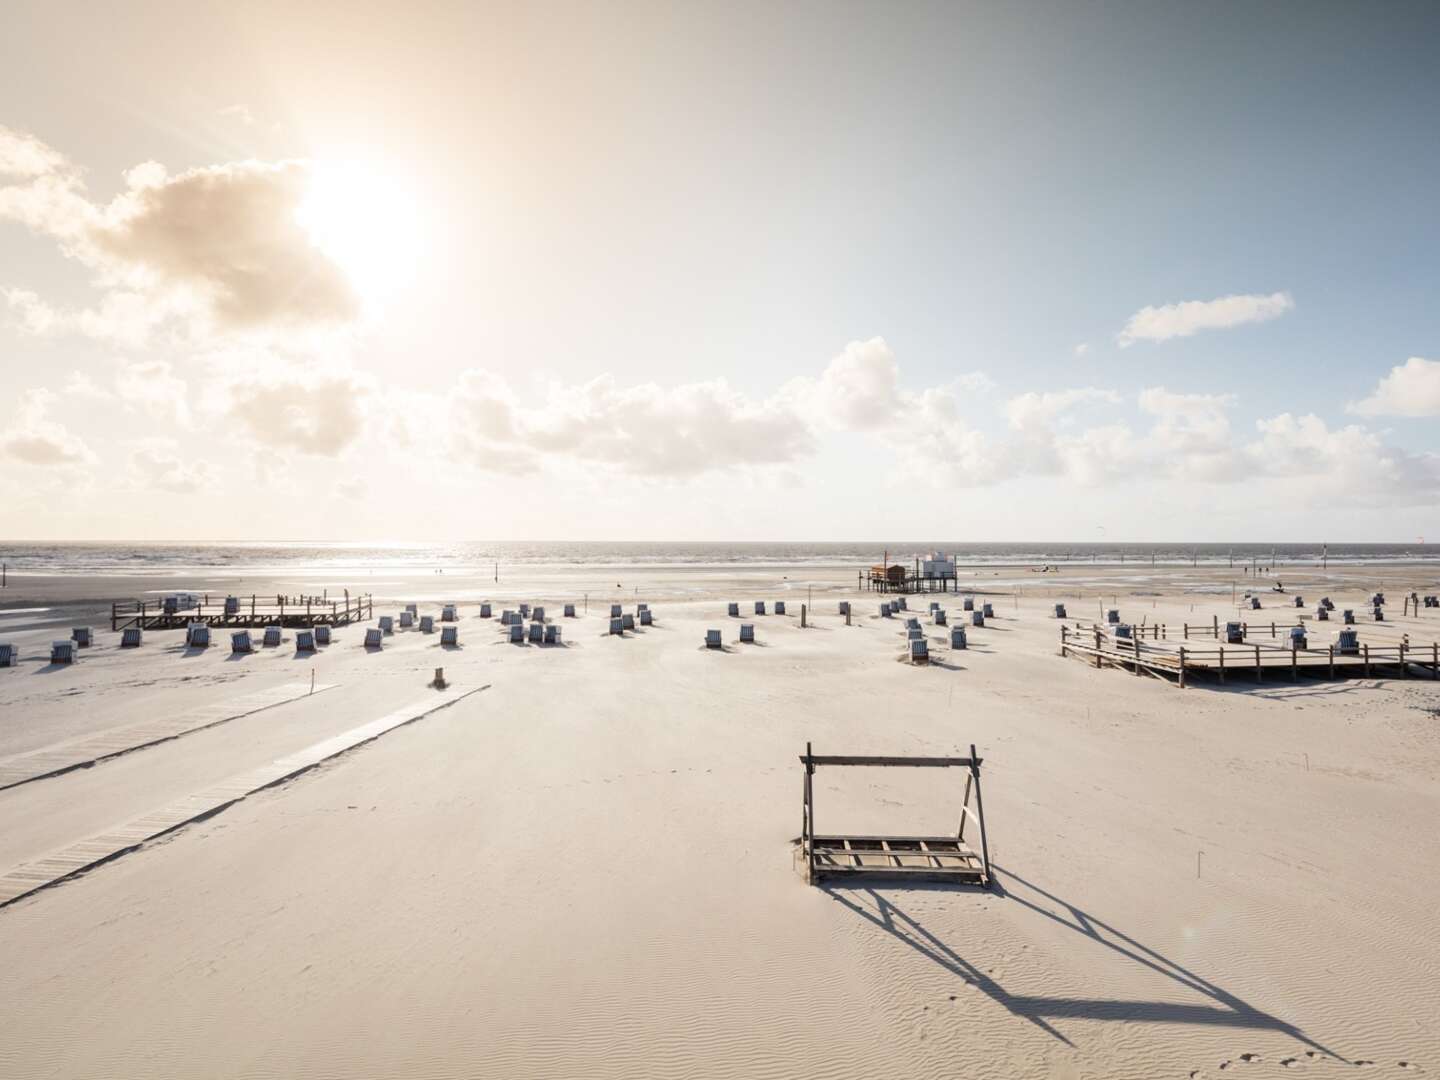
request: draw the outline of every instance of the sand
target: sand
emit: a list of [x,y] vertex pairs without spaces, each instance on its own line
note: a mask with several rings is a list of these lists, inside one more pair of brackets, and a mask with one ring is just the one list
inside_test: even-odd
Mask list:
[[[965,585],[989,590],[998,616],[955,654],[930,630],[936,665],[904,665],[901,623],[881,620],[849,570],[554,572],[503,582],[376,575],[377,613],[461,601],[460,650],[408,631],[368,654],[352,626],[315,657],[296,657],[292,644],[232,660],[226,635],[196,655],[171,631],[123,653],[100,615],[111,600],[169,587],[157,579],[12,578],[0,605],[53,610],[0,618],[0,640],[20,643],[26,662],[0,672],[0,758],[311,678],[334,688],[60,776],[0,791],[0,873],[434,694],[489,688],[80,876],[0,908],[0,1077],[1137,1077],[1440,1072],[1440,925],[1433,908],[1440,877],[1440,682],[1399,678],[1174,686],[1057,656],[1056,598],[1086,618],[1103,604],[1155,622],[1234,617],[1228,568],[1066,568],[1059,576],[991,569]],[[796,870],[791,840],[800,832],[800,754],[808,739],[819,753],[982,754],[995,890],[931,886],[811,887]],[[896,770],[834,770],[816,775],[821,827],[949,832],[958,817],[959,776]],[[1285,572],[1286,588],[1354,607],[1381,586],[1397,611],[1387,629],[1427,643],[1440,635],[1440,611],[1399,619],[1401,590],[1437,591],[1433,568],[1386,566]],[[509,646],[472,601],[544,601],[550,615],[589,592],[589,614],[563,624],[565,649]],[[49,669],[44,644],[83,619],[103,630],[73,668]],[[612,595],[651,603],[657,624],[620,640],[603,633]],[[756,617],[758,645],[742,648],[725,602],[786,599],[791,615]],[[214,578],[173,585],[267,593],[345,583]],[[725,652],[701,647],[707,627],[724,630]],[[852,627],[835,613],[840,598],[856,600]],[[453,690],[426,689],[441,664]]]

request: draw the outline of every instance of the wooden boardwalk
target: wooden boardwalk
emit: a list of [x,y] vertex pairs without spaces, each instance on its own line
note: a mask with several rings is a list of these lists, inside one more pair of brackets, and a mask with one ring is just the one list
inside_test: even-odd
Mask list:
[[[309,684],[294,683],[259,691],[231,700],[200,707],[179,715],[161,717],[60,743],[0,760],[0,790],[60,774],[229,721],[307,696],[313,691]],[[312,688],[316,693],[331,688],[334,684],[321,684]]]
[[488,688],[488,684],[459,694],[433,693],[401,709],[262,766],[206,788],[187,797],[46,856],[14,868],[0,876],[0,907],[137,849],[146,842],[220,812],[249,795],[302,774],[325,761]]

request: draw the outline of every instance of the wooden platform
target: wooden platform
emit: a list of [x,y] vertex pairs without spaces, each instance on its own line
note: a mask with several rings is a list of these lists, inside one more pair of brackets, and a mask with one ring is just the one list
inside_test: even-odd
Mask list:
[[1279,679],[1298,681],[1302,676],[1325,680],[1375,676],[1421,677],[1440,681],[1440,642],[1372,641],[1362,639],[1356,652],[1341,652],[1332,644],[1302,649],[1270,641],[1246,641],[1240,644],[1204,644],[1170,639],[1116,638],[1109,629],[1097,625],[1086,628],[1061,627],[1060,655],[1083,659],[1097,667],[1107,666],[1162,678],[1183,689],[1199,675],[1221,684],[1238,676],[1258,682]]
[[[0,760],[0,790],[94,765],[98,762],[261,711],[309,695],[312,691],[310,684],[295,683],[259,691],[229,700],[195,708],[181,714],[162,717],[136,724],[119,727]],[[318,684],[312,689],[318,693],[336,684]]]
[[987,879],[982,856],[954,837],[817,836],[812,839],[813,859],[812,880],[840,880],[862,876],[867,880],[889,878],[897,880],[954,882],[983,885]]
[[121,601],[112,604],[111,630],[118,631],[134,625],[143,629],[183,629],[196,622],[215,628],[261,628],[272,625],[290,628],[307,628],[324,625],[337,627],[365,621],[373,616],[373,603],[370,594],[351,596],[347,593],[340,598],[316,597],[257,596],[239,597],[238,611],[225,613],[225,597],[203,595],[194,607],[167,613],[162,600]]
[[295,753],[206,788],[183,799],[0,875],[0,907],[137,849],[141,845],[195,821],[212,816],[249,795],[298,776],[325,761],[488,688],[488,684],[459,694],[432,693],[408,706]]

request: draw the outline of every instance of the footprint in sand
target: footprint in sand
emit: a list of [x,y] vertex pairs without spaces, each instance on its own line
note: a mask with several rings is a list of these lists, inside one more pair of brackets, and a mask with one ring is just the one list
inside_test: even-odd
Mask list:
[[1367,1067],[1373,1067],[1375,1063],[1373,1061],[1364,1059],[1357,1059],[1354,1063],[1356,1067],[1366,1068]]
[[1239,1060],[1246,1063],[1256,1063],[1262,1060],[1258,1054],[1252,1053],[1244,1053],[1239,1056]]
[[1291,1057],[1281,1059],[1280,1065],[1290,1068],[1298,1067],[1300,1063],[1299,1059]]
[[1402,1060],[1397,1063],[1398,1068],[1415,1071],[1424,1071],[1417,1065],[1412,1062]]
[[1228,1070],[1232,1063],[1228,1060],[1227,1060],[1220,1063],[1218,1067],[1221,1070]]

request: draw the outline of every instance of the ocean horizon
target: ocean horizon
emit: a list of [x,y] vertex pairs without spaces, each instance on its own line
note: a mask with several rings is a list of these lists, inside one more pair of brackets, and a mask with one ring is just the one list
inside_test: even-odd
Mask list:
[[481,572],[494,566],[669,567],[698,569],[767,566],[868,566],[888,557],[892,562],[907,562],[933,551],[944,552],[962,565],[1043,565],[1077,563],[1092,565],[1231,565],[1294,566],[1375,562],[1427,562],[1440,560],[1440,545],[1312,542],[1274,544],[1268,543],[968,542],[898,541],[797,542],[743,541],[679,542],[542,541],[404,542],[158,542],[22,543],[0,544],[0,560],[15,576],[77,573],[160,575],[199,571],[292,572],[300,570],[441,570],[452,573]]

